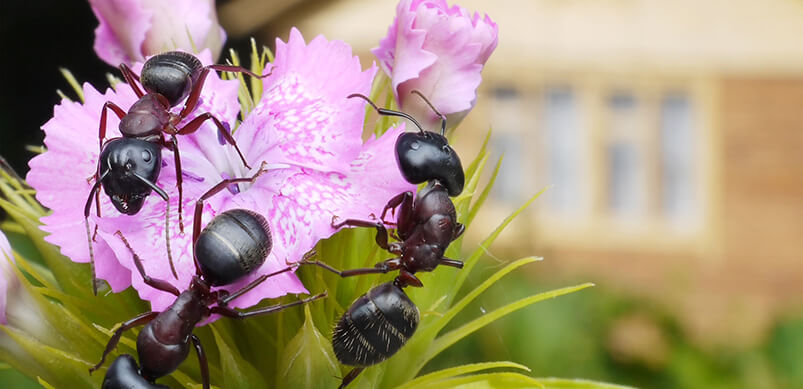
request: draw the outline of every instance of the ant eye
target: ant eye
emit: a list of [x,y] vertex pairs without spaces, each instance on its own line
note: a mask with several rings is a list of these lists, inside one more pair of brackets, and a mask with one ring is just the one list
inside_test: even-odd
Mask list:
[[152,157],[150,152],[146,150],[143,150],[141,154],[142,160],[145,162],[150,162],[150,161]]
[[417,141],[415,141],[410,144],[410,148],[413,150],[418,150],[420,147],[420,143]]

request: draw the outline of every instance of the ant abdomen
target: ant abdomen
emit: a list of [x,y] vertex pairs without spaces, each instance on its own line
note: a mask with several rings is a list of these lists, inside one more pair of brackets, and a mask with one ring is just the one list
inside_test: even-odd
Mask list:
[[141,376],[136,362],[132,356],[127,354],[123,354],[118,357],[111,365],[102,383],[102,389],[169,389],[168,386],[151,383]]
[[418,309],[401,288],[389,282],[373,288],[356,300],[338,322],[333,334],[332,345],[337,358],[343,364],[355,366],[369,366],[383,361],[398,351],[416,331],[419,320],[419,313]]
[[190,94],[203,66],[199,59],[188,53],[177,51],[171,51],[154,56],[146,61],[141,72],[141,82],[145,90],[150,93],[159,93],[167,98],[171,106],[175,106]]
[[207,280],[211,285],[218,286],[230,284],[249,274],[264,263],[272,248],[272,239],[270,229],[267,221],[261,214],[245,209],[234,209],[222,213],[213,219],[200,234],[195,245],[195,252],[202,272]]
[[462,192],[465,178],[461,162],[457,154],[449,145],[447,139],[443,136],[433,132],[423,131],[421,132],[408,132],[399,136],[395,145],[397,162],[404,179],[413,184],[418,184],[435,179],[439,180],[447,190],[450,196],[456,196]]

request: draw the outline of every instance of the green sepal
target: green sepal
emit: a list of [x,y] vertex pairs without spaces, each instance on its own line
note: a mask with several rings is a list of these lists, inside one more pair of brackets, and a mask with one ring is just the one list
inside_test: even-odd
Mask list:
[[332,388],[338,385],[340,380],[336,377],[340,374],[337,362],[329,339],[321,334],[314,325],[309,305],[305,303],[304,310],[305,321],[297,333],[287,344],[281,354],[279,372],[277,376],[276,387],[297,388]]

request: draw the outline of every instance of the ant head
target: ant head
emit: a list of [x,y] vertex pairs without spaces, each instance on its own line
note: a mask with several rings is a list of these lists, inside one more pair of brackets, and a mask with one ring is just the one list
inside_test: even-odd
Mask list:
[[104,177],[102,181],[104,190],[118,211],[124,214],[132,215],[137,213],[143,206],[146,198],[152,190],[150,183],[154,183],[158,177],[161,169],[161,152],[159,146],[153,143],[133,138],[117,138],[107,143],[100,156],[99,167],[100,177]]
[[396,156],[398,165],[405,179],[410,183],[417,184],[432,180],[439,180],[447,190],[450,196],[456,196],[462,192],[465,178],[461,162],[456,152],[449,146],[448,141],[443,135],[427,131],[421,132],[408,132],[399,136],[396,143]]
[[157,93],[166,97],[171,107],[175,106],[188,96],[198,78],[203,67],[199,59],[188,53],[177,51],[172,51],[153,56],[145,62],[141,74],[141,82],[145,90],[150,93]]

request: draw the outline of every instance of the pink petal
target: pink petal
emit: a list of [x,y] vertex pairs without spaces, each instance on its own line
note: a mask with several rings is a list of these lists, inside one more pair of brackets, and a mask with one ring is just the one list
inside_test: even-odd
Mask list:
[[456,6],[449,8],[445,1],[419,0],[413,1],[408,0],[399,2],[396,18],[387,35],[373,52],[377,57],[384,71],[390,76],[395,95],[402,109],[417,118],[429,129],[437,128],[439,120],[432,110],[417,96],[411,96],[411,90],[421,91],[441,113],[449,115],[450,125],[455,125],[455,119],[461,119],[474,105],[476,98],[476,90],[481,80],[480,74],[484,64],[497,45],[498,27],[487,15],[481,19],[477,13],[472,15],[462,7]]
[[4,233],[0,230],[0,262],[0,288],[0,324],[7,324],[6,313],[7,298],[9,285],[15,280],[15,275],[12,268],[14,261],[13,253],[10,245]]
[[90,0],[93,11],[100,22],[96,32],[95,49],[101,59],[114,66],[124,63],[131,64],[136,61],[143,61],[145,57],[165,51],[178,49],[193,52],[207,48],[212,50],[214,58],[219,57],[226,34],[218,24],[213,0],[200,1],[196,0],[174,0],[169,2],[160,0]]
[[145,60],[141,48],[147,32],[150,28],[154,11],[144,7],[142,0],[90,0],[90,5],[100,24],[95,31],[95,40],[94,49],[100,58],[114,67],[122,63],[130,63]]
[[270,140],[271,154],[267,158],[276,163],[286,163],[326,171],[345,171],[348,167],[348,162],[358,155],[362,142],[360,138],[364,116],[364,103],[357,99],[347,99],[348,94],[357,93],[368,94],[376,67],[362,72],[358,57],[353,55],[349,46],[341,41],[328,41],[320,35],[306,45],[299,31],[293,28],[287,43],[278,41],[272,75],[265,80],[263,98],[251,116],[272,115],[275,129]]
[[[396,138],[404,131],[402,127],[389,129],[380,139],[370,139],[365,145],[359,157],[352,162],[348,173],[322,172],[304,169],[292,174],[287,170],[281,172],[283,182],[269,206],[263,206],[264,211],[274,229],[274,247],[279,246],[287,249],[287,260],[296,262],[321,239],[327,238],[337,231],[331,226],[332,217],[347,218],[369,219],[371,214],[378,216],[389,199],[397,194],[409,190],[415,190],[415,186],[404,181],[393,158]],[[264,188],[263,180],[254,185],[270,193],[275,188]]]

